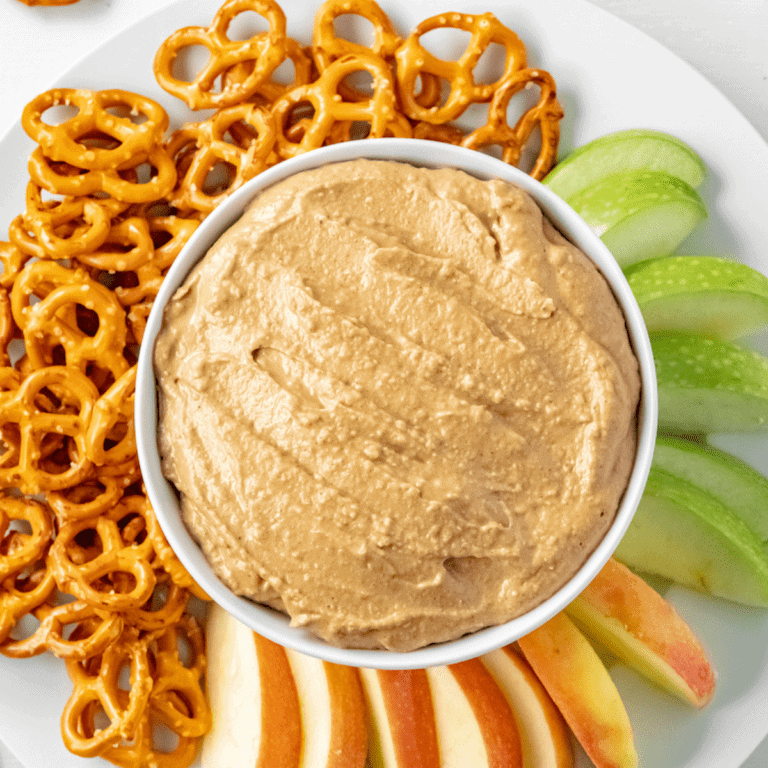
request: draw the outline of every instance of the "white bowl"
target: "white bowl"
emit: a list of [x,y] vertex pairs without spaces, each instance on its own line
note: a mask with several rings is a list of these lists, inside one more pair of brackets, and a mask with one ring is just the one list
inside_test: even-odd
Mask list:
[[[597,574],[614,551],[629,526],[645,486],[653,454],[657,422],[657,386],[650,342],[640,311],[622,271],[604,244],[568,205],[547,188],[519,170],[485,154],[442,143],[409,139],[376,139],[331,145],[282,162],[257,176],[233,194],[203,221],[173,264],[157,296],[147,324],[139,359],[135,401],[135,413],[138,454],[147,492],[161,526],[175,552],[197,582],[218,603],[240,621],[271,640],[306,654],[340,664],[386,669],[418,668],[461,662],[512,642],[543,624],[573,600]],[[487,628],[448,642],[436,644],[407,653],[372,650],[341,649],[330,645],[304,629],[292,628],[286,615],[232,593],[215,575],[203,553],[183,523],[176,494],[162,473],[156,437],[157,425],[156,392],[153,364],[153,347],[162,322],[164,307],[191,270],[223,232],[229,228],[262,190],[294,174],[326,164],[360,158],[394,160],[431,168],[448,167],[460,169],[480,179],[500,178],[525,189],[559,230],[593,260],[611,287],[624,313],[633,347],[639,361],[642,387],[638,419],[638,442],[634,467],[614,522],[602,541],[576,574],[554,594],[532,610],[504,624]]]

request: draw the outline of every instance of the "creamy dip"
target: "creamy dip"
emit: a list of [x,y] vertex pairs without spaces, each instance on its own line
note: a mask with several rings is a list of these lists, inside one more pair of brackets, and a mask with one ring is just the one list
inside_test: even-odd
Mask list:
[[578,570],[610,527],[629,476],[635,453],[639,374],[621,312],[604,278],[586,256],[557,232],[527,193],[503,181],[480,181],[460,171],[422,169],[399,163],[356,160],[301,173],[266,190],[210,250],[168,304],[154,355],[160,390],[159,442],[165,474],[179,489],[184,519],[218,576],[234,592],[285,610],[293,621],[337,646],[406,651],[510,620],[548,598]]

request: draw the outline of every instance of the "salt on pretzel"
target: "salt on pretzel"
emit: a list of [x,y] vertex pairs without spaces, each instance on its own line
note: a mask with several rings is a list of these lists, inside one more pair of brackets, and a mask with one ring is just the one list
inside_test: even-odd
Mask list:
[[[206,665],[203,633],[197,621],[189,614],[185,614],[180,621],[159,635],[150,651],[154,664],[154,683],[150,699],[161,722],[181,736],[201,737],[209,730],[211,723],[211,713],[202,686]],[[190,657],[186,664],[182,662],[179,651],[181,638],[183,638]]]
[[0,274],[0,287],[7,289],[11,288],[17,276],[26,262],[30,257],[22,252],[13,244],[9,242],[0,242],[0,262],[3,268]]
[[[535,179],[542,179],[555,163],[559,138],[559,122],[564,114],[556,96],[556,86],[553,78],[547,71],[536,69],[525,69],[517,72],[504,82],[494,95],[488,110],[488,122],[462,139],[461,146],[478,150],[490,145],[499,145],[502,149],[502,159],[509,164],[517,166],[524,148],[537,124],[541,132],[541,146],[533,168],[529,173]],[[539,85],[540,97],[536,104],[521,115],[513,128],[507,124],[507,111],[511,98],[531,84]]]
[[[95,757],[122,739],[131,739],[146,710],[153,683],[148,655],[146,639],[140,639],[136,630],[127,629],[100,654],[84,661],[68,660],[66,666],[74,689],[62,713],[61,727],[64,744],[74,754],[84,757]],[[120,689],[120,676],[127,667],[130,671],[130,691]],[[100,729],[95,722],[100,710],[109,718],[109,725]]]
[[77,262],[100,270],[113,272],[135,270],[151,260],[154,252],[154,246],[146,219],[135,217],[129,217],[122,220],[108,228],[107,234],[99,247],[89,252],[84,252],[76,256]]
[[[119,201],[129,203],[144,203],[163,198],[173,189],[176,181],[175,165],[161,147],[156,147],[146,157],[141,156],[135,167],[122,171],[113,169],[88,171],[83,172],[78,168],[69,164],[50,161],[38,146],[30,156],[28,166],[30,176],[34,182],[51,193],[72,196],[86,196],[104,193]],[[150,167],[150,178],[146,181],[138,180],[134,169],[142,164]]]
[[[292,89],[278,100],[271,108],[277,124],[277,151],[281,158],[292,157],[323,145],[328,139],[337,123],[365,122],[370,124],[369,138],[379,138],[385,136],[388,130],[398,136],[402,124],[398,123],[394,85],[390,69],[382,59],[369,53],[344,56],[331,63],[314,83]],[[339,92],[339,86],[350,74],[362,71],[369,73],[373,79],[373,93],[363,101],[345,102]],[[315,114],[296,123],[292,119],[295,110],[308,102]],[[292,138],[287,132],[292,126],[299,128]]]
[[[154,68],[156,79],[163,89],[181,99],[193,110],[211,108],[218,109],[234,105],[250,98],[284,60],[286,53],[286,22],[284,13],[274,0],[226,0],[216,13],[209,27],[187,27],[178,30],[163,42],[155,55]],[[190,81],[180,80],[172,74],[172,63],[183,49],[195,45],[201,45],[208,49],[210,59],[204,68]],[[247,11],[255,12],[267,20],[270,30],[244,41],[232,41],[227,36],[228,28],[236,16]],[[215,81],[231,69],[240,64],[250,64],[251,68],[245,77],[232,79],[218,93],[214,91]]]
[[[421,22],[396,52],[399,95],[403,110],[409,118],[432,123],[444,123],[458,118],[471,103],[490,101],[497,88],[516,72],[526,66],[525,47],[515,33],[502,24],[490,12],[479,15],[448,13],[434,16]],[[455,28],[472,34],[465,50],[457,61],[448,61],[437,58],[422,46],[420,39],[425,33],[442,28]],[[494,83],[484,84],[475,82],[473,71],[483,54],[491,43],[497,43],[505,49],[505,65],[501,77]],[[423,106],[418,97],[417,82],[426,76],[432,76],[448,82],[450,90],[444,104]]]
[[[133,165],[137,157],[149,154],[156,145],[161,142],[168,125],[168,117],[165,111],[157,102],[138,94],[116,89],[95,91],[85,89],[57,88],[42,93],[27,104],[23,111],[21,121],[22,128],[41,148],[46,157],[53,161],[64,162],[85,170],[105,171]],[[42,120],[43,114],[51,108],[62,105],[77,108],[77,114],[57,125],[49,125]],[[89,137],[95,137],[92,144],[104,143],[117,145],[106,148],[89,145]],[[146,118],[138,124],[132,116]],[[125,116],[118,114],[120,110],[127,112]]]
[[[53,533],[53,522],[51,514],[45,505],[32,499],[14,498],[3,495],[0,499],[0,508],[2,515],[0,522],[0,584],[8,578],[15,576],[37,561],[47,552]],[[22,521],[30,528],[29,532],[10,529],[10,521]]]
[[[98,392],[94,384],[76,368],[68,366],[48,366],[32,373],[12,392],[0,394],[0,429],[11,428],[18,436],[18,446],[14,461],[0,468],[0,484],[5,487],[17,487],[24,493],[31,494],[70,487],[84,480],[90,472],[92,465],[86,454],[85,432]],[[56,440],[65,438],[72,449],[68,451],[66,465],[55,472],[49,470],[45,463],[44,441],[50,435]],[[52,408],[49,401],[43,394],[44,389],[53,392],[58,400],[58,407]]]
[[[51,261],[39,261],[27,267],[15,282],[11,295],[14,319],[23,333],[29,365],[34,371],[52,364],[54,348],[62,347],[67,365],[86,373],[91,365],[95,365],[117,378],[130,367],[123,354],[127,331],[124,312],[113,293],[92,279],[81,269],[73,270]],[[94,313],[99,325],[92,334],[80,327],[77,311],[79,305]],[[35,304],[30,301],[33,295],[42,299]]]
[[[394,28],[389,18],[374,0],[326,0],[318,9],[315,15],[313,30],[313,54],[320,70],[324,70],[332,61],[350,54],[373,54],[389,62],[403,41]],[[374,38],[373,45],[369,47],[336,36],[333,23],[337,17],[348,14],[359,15],[372,23]]]
[[[134,397],[137,366],[133,365],[98,399],[94,406],[86,436],[86,449],[89,459],[97,466],[123,463],[136,455],[136,448],[134,424]],[[105,442],[109,439],[115,444],[105,449]],[[120,424],[123,428],[119,435],[115,430]]]
[[[45,602],[56,588],[56,582],[52,570],[48,567],[45,555],[41,555],[35,562],[31,563],[22,571],[14,575],[8,577],[0,583],[0,642],[5,641],[13,630],[18,620]],[[11,548],[15,546],[16,536],[6,538],[5,546]]]
[[[141,497],[126,496],[122,498],[112,509],[96,518],[72,521],[62,525],[49,554],[49,560],[60,588],[99,609],[115,611],[124,611],[143,606],[150,598],[157,582],[157,577],[152,564],[154,553],[150,539],[141,535],[146,528],[142,515]],[[78,541],[83,536],[94,539],[94,551],[83,551]]]
[[[28,658],[50,651],[59,658],[77,661],[83,661],[101,653],[122,634],[123,626],[123,617],[117,613],[100,613],[83,601],[76,600],[56,606],[44,603],[31,612],[41,622],[34,633],[28,637],[18,640],[7,639],[0,644],[0,653],[11,658]],[[65,636],[66,628],[74,624],[76,628],[69,637]]]
[[[168,153],[176,160],[179,184],[170,197],[173,204],[183,210],[212,211],[226,196],[259,173],[266,169],[276,138],[275,120],[269,111],[251,104],[242,104],[220,110],[208,120],[194,124],[188,124],[174,133],[168,144]],[[212,190],[207,189],[206,182],[210,175],[219,164],[226,164],[232,168],[230,176],[222,180],[220,187]],[[248,127],[251,138],[240,147],[233,141],[227,142],[225,138],[234,124]]]
[[112,219],[128,206],[112,199],[66,198],[60,201],[43,201],[40,187],[31,181],[27,184],[26,199],[26,209],[22,216],[21,223],[14,222],[13,228],[21,226],[27,231],[27,238],[17,237],[19,247],[37,258],[63,259],[91,252],[103,244],[108,236]]

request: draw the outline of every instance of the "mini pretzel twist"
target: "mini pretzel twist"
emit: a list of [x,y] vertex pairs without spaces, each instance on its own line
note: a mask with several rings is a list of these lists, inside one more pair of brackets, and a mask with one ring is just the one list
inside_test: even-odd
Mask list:
[[136,461],[118,466],[119,474],[109,475],[110,470],[114,471],[117,467],[103,466],[97,468],[95,475],[89,477],[81,483],[70,488],[56,491],[49,491],[46,495],[46,500],[60,522],[91,518],[107,512],[122,498],[125,489],[141,477]]
[[[432,123],[443,123],[458,118],[471,103],[490,101],[496,89],[516,72],[526,66],[526,54],[524,46],[515,33],[503,25],[490,13],[479,15],[448,13],[429,18],[419,24],[396,53],[399,94],[403,110],[409,118]],[[454,28],[471,33],[471,38],[464,52],[457,61],[447,61],[437,58],[421,45],[420,38],[425,34],[439,28]],[[496,43],[504,47],[506,55],[504,71],[498,81],[490,84],[477,84],[472,72],[490,43]],[[448,82],[450,91],[444,104],[428,106],[420,104],[416,92],[417,81],[426,75],[436,77]]]
[[[123,463],[136,455],[136,449],[133,408],[137,366],[133,365],[99,398],[94,407],[86,436],[86,449],[89,459],[97,466]],[[119,436],[114,434],[115,427],[119,424],[123,425],[125,431]],[[106,439],[113,439],[116,443],[105,450]]]
[[8,346],[10,342],[14,337],[16,333],[16,327],[13,318],[10,298],[6,289],[0,286],[0,366],[8,366],[10,361],[8,353]]
[[[67,163],[52,161],[46,157],[40,147],[34,150],[29,159],[28,168],[31,179],[41,187],[51,193],[69,196],[91,196],[105,193],[116,200],[127,203],[145,203],[164,198],[173,190],[176,180],[176,172],[174,164],[162,147],[158,146],[135,159],[135,165],[125,169],[85,170]],[[143,165],[150,167],[150,177],[147,181],[137,179],[136,169]]]
[[148,262],[152,259],[154,248],[148,224],[145,219],[137,217],[128,217],[111,226],[102,244],[91,252],[87,252],[77,255],[76,259],[79,264],[110,272],[134,270]]
[[[20,224],[14,223],[13,230],[20,226],[27,230],[27,237],[19,239],[18,247],[40,258],[59,259],[68,258],[93,251],[104,243],[109,233],[112,219],[128,206],[112,199],[66,198],[60,201],[43,202],[40,187],[30,180],[26,194],[26,208]],[[34,237],[34,247],[30,242]]]
[[[341,123],[366,122],[370,124],[369,138],[377,138],[385,136],[388,130],[397,134],[400,130],[392,76],[388,67],[379,57],[368,54],[358,54],[343,57],[331,63],[314,83],[292,89],[278,100],[271,108],[277,123],[277,149],[281,158],[292,157],[323,145],[329,138],[335,126]],[[373,78],[373,93],[365,101],[345,102],[339,92],[339,86],[349,74],[366,70]],[[287,131],[292,125],[292,114],[296,108],[308,102],[314,110],[313,116],[293,125],[299,129],[292,140]]]
[[7,289],[11,289],[16,278],[30,257],[21,251],[13,244],[9,242],[0,242],[0,262],[3,268],[0,274],[0,287]]
[[[200,109],[229,107],[249,99],[283,61],[286,54],[286,23],[284,13],[274,0],[226,0],[217,12],[209,27],[187,27],[176,31],[162,43],[155,56],[154,67],[156,79],[163,89],[181,99],[193,110]],[[202,45],[208,49],[210,61],[191,81],[180,80],[172,75],[172,65],[181,50],[194,45]],[[232,41],[227,36],[227,31],[235,16],[246,11],[255,11],[269,22],[269,31],[244,41]],[[245,77],[227,81],[219,94],[213,90],[216,80],[238,64],[249,63],[252,68]]]
[[[118,378],[130,367],[123,354],[127,331],[124,311],[112,292],[92,279],[82,269],[72,270],[50,261],[42,261],[31,264],[15,282],[11,297],[14,319],[23,332],[29,365],[35,371],[53,363],[53,350],[59,346],[63,348],[66,364],[85,373],[91,364],[96,364]],[[80,327],[77,310],[78,304],[94,313],[98,319],[98,326],[93,335]],[[40,301],[33,305],[30,298],[34,295],[40,297]]]
[[[168,126],[168,115],[159,104],[145,96],[118,89],[95,91],[83,89],[58,88],[44,92],[27,104],[22,114],[21,124],[28,136],[38,143],[46,157],[56,162],[65,162],[82,169],[100,171],[115,169],[130,163],[138,156],[149,153],[160,142]],[[58,125],[48,125],[41,118],[48,109],[62,105],[78,108],[77,114]],[[88,139],[95,135],[104,143],[117,143],[114,147],[104,148],[89,146]],[[130,116],[142,116],[146,119],[138,125]],[[120,111],[126,112],[125,116],[118,115]]]
[[[530,175],[540,181],[555,164],[559,139],[559,122],[564,114],[556,96],[556,86],[553,78],[548,72],[536,69],[526,69],[515,73],[496,91],[489,107],[487,125],[475,130],[462,140],[461,145],[471,149],[479,149],[493,144],[502,146],[502,159],[512,165],[518,165],[524,147],[537,124],[541,132],[541,148]],[[536,105],[524,112],[512,128],[507,123],[507,111],[511,98],[530,84],[537,84],[540,88],[540,97]]]
[[[178,185],[170,198],[174,205],[183,210],[192,209],[205,212],[211,212],[226,196],[266,168],[276,139],[275,121],[270,112],[251,104],[240,104],[220,111],[208,120],[195,124],[188,124],[173,134],[168,145],[169,154],[176,159],[179,179]],[[223,180],[221,188],[209,191],[205,186],[209,175],[219,163],[228,163],[233,169],[230,177]],[[225,137],[235,123],[249,127],[253,132],[249,141],[242,147],[226,141]]]
[[[47,552],[53,533],[53,521],[50,511],[40,502],[30,499],[0,496],[0,511],[3,515],[0,519],[0,584],[8,578],[15,576],[37,561]],[[25,522],[30,529],[28,532],[9,529],[9,523],[14,520]]]
[[[147,649],[147,641],[139,638],[135,630],[126,630],[118,640],[112,643],[99,655],[84,661],[67,660],[66,665],[74,690],[63,710],[61,723],[62,737],[66,747],[75,754],[84,757],[97,756],[122,739],[131,739],[146,710],[153,684]],[[119,685],[121,674],[125,668],[130,668],[130,691],[122,690]],[[109,725],[101,729],[96,726],[96,717],[100,709],[109,718]]]
[[[32,635],[22,640],[6,639],[0,646],[0,653],[10,658],[28,658],[50,651],[59,658],[82,661],[102,653],[105,649],[121,635],[123,628],[123,617],[117,613],[98,613],[94,608],[83,601],[76,601],[54,606],[45,603],[33,610],[33,615],[40,621],[40,625]],[[70,637],[65,637],[65,628],[75,623],[76,628]]]
[[[165,630],[155,641],[155,649],[151,656],[154,662],[154,684],[151,696],[151,702],[159,719],[176,733],[186,737],[201,737],[210,729],[211,713],[202,686],[206,665],[203,633],[198,623],[190,614],[185,614],[178,623]],[[179,649],[180,634],[185,639],[191,658],[186,665],[180,660]]]
[[159,578],[153,594],[144,606],[128,610],[122,614],[127,624],[145,632],[151,632],[164,631],[177,624],[185,610],[188,603],[190,594],[188,590],[175,584],[167,574],[162,574]]
[[[402,41],[393,26],[389,18],[374,0],[326,0],[318,9],[315,15],[313,31],[313,51],[320,70],[324,70],[332,61],[350,54],[376,55],[385,60],[391,60]],[[368,20],[373,26],[374,42],[371,48],[336,36],[334,28],[334,19],[345,14],[356,14]]]
[[[0,644],[6,640],[20,618],[26,615],[45,602],[56,588],[56,582],[52,570],[47,566],[46,558],[43,553],[38,560],[30,564],[17,574],[8,577],[0,583]],[[16,536],[7,536],[3,546],[11,550],[16,546]]]
[[[18,487],[22,492],[31,494],[70,487],[84,480],[88,475],[92,466],[86,455],[85,432],[98,392],[94,384],[74,367],[50,366],[34,372],[27,376],[16,391],[0,394],[0,428],[11,427],[19,436],[15,462],[0,468],[0,483],[4,487]],[[68,438],[75,450],[69,454],[66,467],[57,472],[47,471],[44,461],[44,441],[49,435]],[[60,403],[59,408],[51,409],[50,401],[41,396],[44,389],[54,392]]]
[[[49,553],[49,560],[60,588],[101,610],[124,611],[142,606],[149,600],[157,581],[152,562],[155,554],[150,539],[142,535],[146,529],[141,497],[124,497],[108,512],[92,519],[70,521],[62,526]],[[93,551],[83,550],[76,539],[84,535],[94,538]]]

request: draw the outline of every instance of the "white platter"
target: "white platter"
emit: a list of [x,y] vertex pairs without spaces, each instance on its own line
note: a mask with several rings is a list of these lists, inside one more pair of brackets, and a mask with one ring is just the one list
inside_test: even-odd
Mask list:
[[[552,71],[567,115],[562,124],[561,154],[599,135],[618,129],[645,127],[669,131],[688,142],[708,164],[711,173],[701,191],[711,213],[708,221],[678,251],[730,255],[768,273],[768,190],[768,147],[738,111],[693,69],[635,29],[581,0],[539,0],[535,3],[495,0],[422,0],[418,5],[407,0],[380,0],[401,33],[424,18],[444,10],[491,11],[518,33],[528,48],[530,63]],[[651,768],[737,768],[768,732],[768,611],[754,610],[673,588],[666,595],[701,636],[719,673],[716,699],[700,713],[654,690],[628,670],[618,667],[612,669],[633,723],[642,765]],[[53,765],[62,768],[107,765],[106,761],[77,759],[64,749],[59,734],[59,716],[71,689],[62,663],[49,655],[23,661],[0,658],[0,737],[28,768]],[[180,0],[117,35],[51,84],[97,88],[120,87],[150,95],[166,107],[175,123],[190,118],[184,107],[156,86],[150,64],[160,41],[180,26],[209,23],[219,3],[215,0]],[[26,181],[26,157],[33,146],[18,126],[0,140],[0,165],[4,172],[0,202],[0,233],[22,208]],[[721,436],[716,441],[768,474],[768,439]],[[283,0],[290,35],[308,43],[314,7],[299,0]]]

